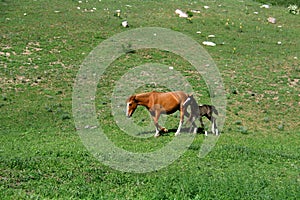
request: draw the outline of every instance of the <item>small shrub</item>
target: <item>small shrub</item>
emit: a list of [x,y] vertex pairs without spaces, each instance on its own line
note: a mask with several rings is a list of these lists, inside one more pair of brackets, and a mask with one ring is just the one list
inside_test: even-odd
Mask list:
[[238,129],[239,132],[243,134],[248,134],[249,133],[247,127],[243,126],[240,126]]
[[234,122],[236,123],[234,124],[238,125],[242,125],[242,121],[238,120]]
[[270,117],[266,117],[262,120],[266,123],[268,123],[270,121],[269,118]]
[[288,8],[289,13],[296,15],[300,14],[299,13],[299,9],[297,5],[289,5]]
[[236,87],[232,86],[231,87],[231,93],[234,94],[238,94],[238,91]]
[[282,123],[280,124],[279,124],[277,128],[279,131],[283,131],[284,129],[284,124]]
[[63,113],[61,116],[62,121],[63,120],[66,120],[71,119],[70,114],[68,113]]
[[4,95],[2,95],[2,99],[3,101],[7,101],[9,99]]

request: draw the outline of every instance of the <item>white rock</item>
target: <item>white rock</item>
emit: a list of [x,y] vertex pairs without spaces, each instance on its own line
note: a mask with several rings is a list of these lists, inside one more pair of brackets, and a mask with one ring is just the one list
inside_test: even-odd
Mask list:
[[123,27],[128,27],[128,22],[127,21],[123,21],[122,24]]
[[213,42],[208,41],[204,41],[202,44],[206,46],[215,46],[217,45]]
[[267,19],[269,23],[275,24],[276,23],[276,19],[274,17],[270,17]]
[[200,13],[202,12],[199,10],[191,10],[191,12],[199,14]]
[[269,5],[265,4],[259,7],[261,8],[265,8],[269,9],[271,7]]
[[179,15],[179,17],[186,18],[189,16],[184,12],[179,9],[177,9],[176,8],[175,13]]

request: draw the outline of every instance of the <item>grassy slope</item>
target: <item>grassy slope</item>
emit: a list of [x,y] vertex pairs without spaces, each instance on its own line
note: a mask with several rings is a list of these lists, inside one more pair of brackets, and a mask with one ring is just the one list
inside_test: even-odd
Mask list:
[[[15,198],[59,198],[148,199],[207,199],[211,198],[226,199],[240,198],[257,199],[295,199],[300,196],[299,157],[299,83],[299,31],[300,17],[288,14],[285,8],[273,6],[269,9],[261,9],[259,3],[234,1],[195,3],[176,1],[149,1],[143,2],[137,1],[107,2],[91,1],[80,4],[76,1],[28,1],[1,1],[1,51],[7,56],[1,55],[0,82],[2,96],[0,100],[0,129],[1,139],[0,156],[0,195],[8,199]],[[201,43],[211,34],[217,35],[212,40],[218,44],[225,43],[214,48],[207,48],[220,70],[225,84],[228,100],[227,115],[224,133],[211,153],[200,161],[197,155],[203,139],[200,134],[186,153],[169,167],[153,173],[141,174],[122,173],[104,166],[92,157],[82,144],[74,129],[71,107],[71,95],[73,82],[80,64],[88,53],[103,40],[125,30],[120,25],[120,19],[114,17],[113,12],[117,9],[124,11],[132,28],[151,26],[158,26],[180,31]],[[112,69],[142,63],[147,55],[151,55],[153,61],[171,65],[184,66],[184,61],[179,60],[166,53],[154,51],[150,52],[138,52],[114,63]],[[172,135],[156,139],[150,138],[145,142],[123,137],[121,132],[107,125],[118,145],[130,149],[132,142],[140,142],[136,148],[147,151],[159,148],[172,139]],[[186,9],[201,9],[201,14],[195,15],[191,24],[173,14],[176,8]],[[113,77],[107,77],[98,93],[99,102],[109,103],[109,96],[102,95],[110,92]],[[108,124],[112,120],[104,104],[98,106],[99,118]],[[206,89],[198,86],[191,75],[191,82],[197,89],[198,95],[203,94],[205,100]],[[277,18],[277,24],[270,24],[265,21],[270,16]],[[93,12],[82,12],[83,8],[91,9],[98,8]],[[202,5],[209,5],[210,9],[204,10]]]

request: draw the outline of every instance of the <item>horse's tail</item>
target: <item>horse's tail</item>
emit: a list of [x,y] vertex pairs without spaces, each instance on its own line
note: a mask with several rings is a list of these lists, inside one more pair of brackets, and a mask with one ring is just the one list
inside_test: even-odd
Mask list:
[[216,106],[211,106],[212,108],[213,114],[214,112],[217,116],[218,114],[218,112],[216,108],[214,107]]

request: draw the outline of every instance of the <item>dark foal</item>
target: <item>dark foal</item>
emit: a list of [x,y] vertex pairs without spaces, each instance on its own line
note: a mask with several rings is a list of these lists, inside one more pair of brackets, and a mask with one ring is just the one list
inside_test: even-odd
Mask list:
[[[211,121],[212,125],[212,132],[217,135],[219,134],[216,123],[216,118],[212,115],[214,114],[218,115],[218,112],[214,105],[198,105],[196,101],[193,96],[194,95],[189,95],[187,99],[184,103],[184,106],[187,107],[190,105],[191,107],[191,114],[189,120],[189,121],[193,123],[198,117],[201,124],[201,126],[204,130],[204,124],[202,120],[202,119],[204,116]],[[207,136],[207,131],[205,131],[205,135]],[[194,131],[195,133],[195,130]]]

